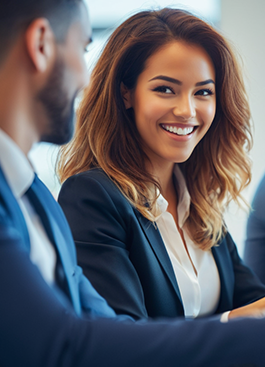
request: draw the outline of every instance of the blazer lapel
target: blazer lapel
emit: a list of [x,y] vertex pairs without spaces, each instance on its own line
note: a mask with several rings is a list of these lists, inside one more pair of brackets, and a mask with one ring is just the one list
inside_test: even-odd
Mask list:
[[3,201],[4,206],[5,206],[13,219],[14,223],[16,223],[16,226],[19,231],[19,232],[23,234],[24,240],[22,243],[24,244],[27,251],[29,252],[30,250],[30,241],[28,232],[25,220],[19,205],[18,205],[17,201],[12,192],[8,184],[2,171],[1,166],[0,168],[0,201]]
[[50,239],[54,244],[58,252],[67,280],[72,301],[76,312],[79,314],[81,313],[81,308],[79,299],[78,288],[75,283],[75,277],[74,277],[76,269],[74,264],[70,256],[68,249],[67,241],[72,241],[72,238],[67,238],[63,235],[62,230],[58,225],[58,221],[55,215],[55,211],[51,209],[53,209],[55,203],[53,202],[54,200],[52,196],[48,190],[36,176],[34,182],[37,183],[32,185],[32,189],[34,192],[45,211],[47,216],[49,228],[47,229]]
[[178,297],[182,305],[181,293],[178,286],[173,268],[167,252],[159,231],[158,228],[153,225],[148,219],[144,217],[137,211],[135,211],[137,217],[143,231],[157,259],[161,266],[164,270]]
[[234,279],[233,265],[232,265],[228,250],[224,243],[225,239],[217,246],[212,248],[212,253],[214,257],[218,270],[220,279],[221,287],[220,301],[218,308],[216,312],[222,312],[225,310],[231,309],[233,306],[233,293],[234,283],[233,279]]

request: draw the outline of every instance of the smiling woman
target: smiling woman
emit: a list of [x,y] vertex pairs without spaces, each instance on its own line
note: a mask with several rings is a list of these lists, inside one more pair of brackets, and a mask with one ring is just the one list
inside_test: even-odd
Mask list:
[[254,314],[265,302],[254,303],[246,310],[243,306],[265,296],[265,288],[242,262],[224,223],[223,212],[230,199],[240,202],[241,192],[250,180],[250,167],[247,153],[251,144],[250,115],[242,79],[236,60],[225,39],[205,22],[185,11],[165,8],[159,11],[147,11],[136,14],[123,23],[111,36],[93,72],[90,83],[80,107],[74,140],[62,149],[58,169],[63,184],[59,200],[71,227],[77,248],[79,262],[95,287],[118,313],[126,313],[135,318],[169,316],[197,317],[232,310],[230,316]]

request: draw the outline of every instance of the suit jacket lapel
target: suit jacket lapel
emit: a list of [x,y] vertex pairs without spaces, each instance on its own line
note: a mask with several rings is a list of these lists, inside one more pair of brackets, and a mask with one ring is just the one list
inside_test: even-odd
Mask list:
[[234,283],[233,279],[234,279],[233,265],[232,265],[228,250],[224,243],[225,239],[217,246],[212,248],[212,253],[214,257],[218,270],[220,279],[221,287],[220,301],[218,308],[216,312],[222,312],[226,310],[232,309],[233,305],[233,293]]
[[30,241],[28,232],[25,220],[19,205],[10,188],[0,167],[0,201],[3,201],[3,204],[7,209],[10,214],[19,232],[23,234],[23,237],[24,241],[22,241],[23,244],[28,252],[30,251]]
[[35,179],[36,185],[32,185],[32,190],[34,191],[45,211],[47,215],[49,223],[49,228],[48,232],[50,239],[55,246],[57,250],[61,260],[68,283],[69,289],[73,304],[77,314],[81,314],[81,308],[79,299],[78,288],[75,284],[75,277],[74,277],[76,269],[69,252],[67,248],[68,247],[67,242],[73,241],[71,237],[67,238],[63,235],[62,229],[59,227],[57,218],[53,209],[54,205],[52,196],[46,187],[42,183],[39,179]]
[[178,297],[182,305],[182,303],[180,291],[178,286],[173,268],[167,252],[159,231],[158,228],[153,225],[149,220],[142,216],[139,212],[135,211],[136,215],[138,219],[142,229],[158,261],[164,270]]

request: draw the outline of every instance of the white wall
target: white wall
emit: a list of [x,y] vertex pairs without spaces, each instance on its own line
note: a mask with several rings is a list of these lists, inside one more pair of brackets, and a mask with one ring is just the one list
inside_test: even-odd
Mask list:
[[[254,144],[251,155],[253,160],[253,180],[249,187],[245,192],[245,197],[251,201],[255,190],[265,170],[265,78],[265,21],[264,17],[265,13],[265,0],[221,0],[221,20],[220,27],[223,33],[234,45],[243,58],[245,77],[255,132],[254,133]],[[241,253],[243,252],[243,246],[245,234],[245,227],[246,215],[241,212],[235,212],[233,209],[233,215],[227,216],[227,224],[237,244]]]

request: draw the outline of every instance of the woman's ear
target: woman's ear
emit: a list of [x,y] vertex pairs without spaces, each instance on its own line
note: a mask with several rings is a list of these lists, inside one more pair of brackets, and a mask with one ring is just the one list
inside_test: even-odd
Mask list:
[[125,86],[123,82],[122,82],[120,87],[121,89],[121,93],[124,103],[126,109],[133,107],[132,104],[132,95],[131,90],[130,90]]
[[53,62],[55,51],[55,39],[54,34],[51,28],[48,20],[44,18],[38,18],[30,24],[26,32],[25,36],[25,40],[28,54],[36,70],[40,72],[45,72],[50,65],[51,62]]

